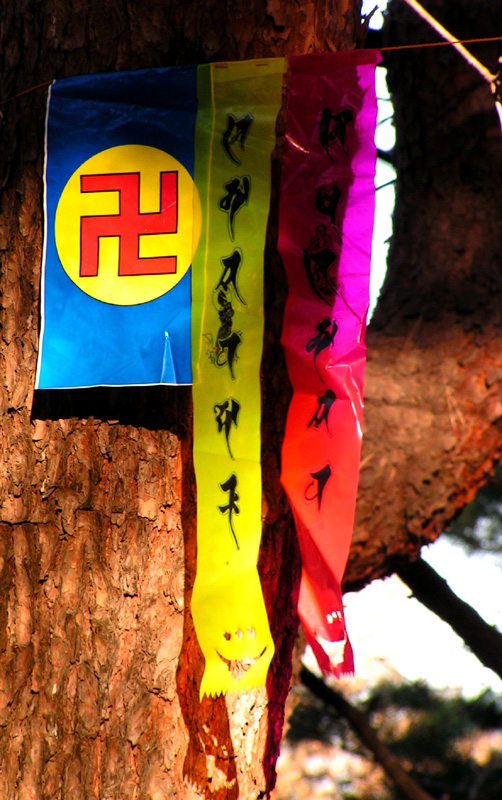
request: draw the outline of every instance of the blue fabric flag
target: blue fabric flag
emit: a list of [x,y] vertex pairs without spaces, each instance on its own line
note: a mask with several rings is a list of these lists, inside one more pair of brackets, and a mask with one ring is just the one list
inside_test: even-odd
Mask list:
[[42,279],[42,321],[36,389],[100,386],[191,383],[190,322],[190,266],[200,227],[198,196],[193,184],[194,156],[194,128],[197,108],[196,67],[177,67],[136,72],[86,76],[56,81],[51,87],[47,119],[45,186],[45,234]]

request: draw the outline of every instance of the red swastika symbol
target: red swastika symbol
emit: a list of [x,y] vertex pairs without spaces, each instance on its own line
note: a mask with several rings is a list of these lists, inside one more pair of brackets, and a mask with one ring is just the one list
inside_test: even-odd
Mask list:
[[119,214],[107,214],[81,217],[80,258],[80,277],[94,277],[98,275],[99,253],[99,240],[104,237],[119,237],[119,253],[118,276],[166,274],[175,274],[177,269],[177,256],[139,257],[140,235],[155,235],[177,232],[178,218],[178,172],[160,172],[160,211],[152,213],[141,213],[139,209],[140,185],[140,173],[128,173],[85,175],[80,176],[81,192],[119,192]]

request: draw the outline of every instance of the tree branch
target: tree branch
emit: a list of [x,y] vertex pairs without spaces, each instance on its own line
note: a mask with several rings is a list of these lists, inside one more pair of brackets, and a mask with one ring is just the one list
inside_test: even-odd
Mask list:
[[405,0],[405,2],[419,14],[428,24],[457,50],[462,56],[492,87],[498,76],[493,74],[466,49],[461,42],[448,31],[416,0]]
[[386,151],[379,148],[377,151],[377,157],[383,161],[393,166],[395,165],[394,153],[394,149]]
[[347,720],[359,738],[371,751],[386,773],[400,791],[410,800],[435,800],[430,795],[419,787],[409,776],[398,759],[391,753],[381,741],[363,713],[330,687],[321,679],[303,667],[300,672],[300,678],[306,687],[310,689],[315,695],[326,703],[335,708],[337,712]]
[[495,104],[501,126],[502,126],[502,113],[501,84],[499,74],[493,74],[466,49],[461,42],[450,33],[416,0],[405,0],[405,2],[419,14],[435,30],[459,52],[462,56],[487,82],[490,86],[491,90],[495,97]]
[[459,598],[450,588],[445,580],[429,565],[423,559],[419,559],[400,568],[397,573],[400,578],[412,591],[414,597],[443,620],[448,623],[483,664],[491,669],[502,679],[502,635],[496,628],[491,626],[468,604]]

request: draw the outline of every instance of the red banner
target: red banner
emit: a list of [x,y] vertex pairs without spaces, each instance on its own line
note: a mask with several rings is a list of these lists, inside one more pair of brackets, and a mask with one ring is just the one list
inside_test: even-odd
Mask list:
[[[302,575],[298,610],[308,640],[323,672],[337,675],[354,671],[352,650],[346,633],[340,585],[347,560],[353,528],[362,432],[362,395],[365,359],[364,337],[369,298],[369,276],[374,207],[376,97],[373,76],[380,56],[375,50],[291,57],[286,138],[281,183],[279,247],[287,275],[289,292],[285,312],[282,340],[294,393],[289,410],[282,453],[282,481],[292,506],[302,555]],[[338,658],[328,655],[323,642],[343,642],[343,651]]]

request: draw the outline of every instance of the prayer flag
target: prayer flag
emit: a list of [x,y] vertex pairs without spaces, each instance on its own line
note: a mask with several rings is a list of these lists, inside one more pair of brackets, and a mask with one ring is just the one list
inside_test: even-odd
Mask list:
[[200,206],[193,182],[194,158],[194,130],[197,108],[196,67],[178,67],[155,70],[84,76],[55,81],[50,90],[47,120],[45,182],[45,233],[42,278],[41,331],[36,389],[106,385],[191,384],[190,349],[190,267],[200,228]]
[[[340,585],[350,546],[355,509],[362,430],[362,397],[365,356],[364,335],[369,299],[369,279],[374,200],[376,98],[374,88],[374,71],[380,56],[374,51],[353,51],[341,53],[293,57],[290,61],[287,125],[281,184],[279,246],[288,279],[288,296],[282,334],[289,376],[293,387],[282,452],[282,481],[292,506],[302,557],[302,573],[298,611],[309,643],[324,673],[340,674],[354,671],[352,650],[346,633]],[[342,655],[331,659],[325,642],[342,642]]]
[[199,107],[196,134],[196,179],[202,202],[202,236],[193,267],[193,343],[194,460],[197,483],[197,569],[191,605],[195,628],[206,662],[200,693],[215,694],[263,686],[274,651],[257,566],[261,534],[261,412],[260,369],[263,335],[263,259],[270,193],[271,153],[275,143],[275,122],[280,107],[284,62],[281,58],[246,62],[209,65],[199,68],[198,81]]

